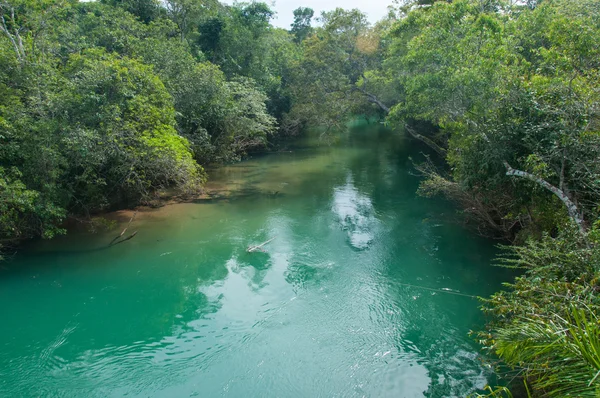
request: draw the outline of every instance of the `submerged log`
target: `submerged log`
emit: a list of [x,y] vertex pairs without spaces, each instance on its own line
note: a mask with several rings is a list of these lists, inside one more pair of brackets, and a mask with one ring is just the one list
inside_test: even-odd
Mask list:
[[121,239],[134,220],[137,214],[137,210],[130,219],[127,225],[118,236],[117,236],[109,243],[108,247],[118,244],[131,239],[136,235],[138,231],[136,231],[132,234],[127,237],[128,238]]
[[110,243],[112,244],[108,247],[113,246],[122,243],[131,239],[139,232],[137,231],[135,231],[127,237],[123,239],[118,241],[115,243]]
[[245,250],[249,253],[257,251],[266,252],[266,250],[262,249],[262,247],[275,239],[275,237],[272,238],[266,241],[259,245],[253,246],[252,245],[248,246],[247,250]]

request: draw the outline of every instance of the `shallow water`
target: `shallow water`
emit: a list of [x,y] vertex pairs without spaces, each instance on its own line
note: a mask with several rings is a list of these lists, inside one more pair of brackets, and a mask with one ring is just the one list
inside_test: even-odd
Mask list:
[[[455,211],[445,202],[416,197],[417,178],[411,175],[410,143],[397,135],[374,126],[358,127],[332,145],[304,142],[291,152],[273,154],[213,171],[211,187],[218,192],[214,199],[165,207],[140,213],[129,229],[139,231],[136,238],[108,249],[102,249],[123,226],[104,234],[75,234],[52,241],[31,244],[8,263],[0,264],[0,396],[163,397],[464,397],[494,379],[468,331],[484,327],[478,301],[467,295],[489,295],[509,276],[489,264],[494,254],[493,243],[478,238],[451,221]],[[273,237],[265,252],[246,253],[246,246],[259,244]]]

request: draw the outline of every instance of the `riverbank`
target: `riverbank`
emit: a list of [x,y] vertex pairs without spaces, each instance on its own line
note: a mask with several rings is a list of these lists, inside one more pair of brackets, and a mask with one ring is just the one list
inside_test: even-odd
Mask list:
[[[172,191],[163,191],[149,204],[97,214],[89,220],[74,219],[67,225],[69,230],[76,232],[105,232],[108,225],[111,231],[119,233],[134,215],[137,220],[155,215],[169,214],[171,206],[182,204],[193,204],[227,202],[248,198],[276,199],[289,194],[297,195],[302,193],[294,191],[290,185],[318,173],[323,169],[334,167],[336,161],[330,157],[332,148],[340,147],[340,140],[348,140],[348,131],[328,134],[324,136],[322,129],[311,129],[301,136],[287,142],[283,149],[277,151],[258,153],[239,162],[209,166],[205,169],[208,178],[200,193],[182,195]],[[366,128],[371,135],[363,135],[360,139],[365,141],[382,139],[382,134],[388,140],[394,135],[393,141],[404,142],[403,137],[372,121],[361,118],[348,119],[347,128],[355,133]],[[279,159],[291,162],[290,169],[285,176],[278,174]],[[309,163],[304,161],[307,155],[316,153],[318,157]],[[272,170],[262,165],[276,164]]]

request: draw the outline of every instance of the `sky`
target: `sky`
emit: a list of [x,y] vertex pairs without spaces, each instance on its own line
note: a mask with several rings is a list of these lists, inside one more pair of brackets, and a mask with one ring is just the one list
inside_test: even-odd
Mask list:
[[[321,11],[328,11],[340,7],[346,9],[350,9],[357,8],[367,14],[369,21],[373,23],[379,20],[387,14],[387,6],[392,4],[392,0],[277,0],[273,1],[269,0],[262,0],[271,5],[277,13],[276,18],[272,20],[272,25],[283,28],[288,29],[293,21],[293,10],[299,7],[311,7],[315,12],[315,16],[320,16]],[[232,4],[234,0],[226,0],[225,3]]]

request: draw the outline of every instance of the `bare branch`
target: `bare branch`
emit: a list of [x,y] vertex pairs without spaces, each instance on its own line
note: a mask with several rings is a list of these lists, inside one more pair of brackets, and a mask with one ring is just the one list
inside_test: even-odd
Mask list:
[[362,88],[358,87],[356,88],[366,96],[368,101],[373,103],[379,106],[386,114],[390,112],[390,108],[388,107],[382,102],[374,95],[368,92]]
[[[414,138],[421,141],[434,150],[437,154],[443,158],[445,158],[447,151],[442,147],[435,143],[433,140],[418,133],[413,129],[405,123],[404,126],[405,130]],[[387,114],[391,113],[390,112],[390,108],[382,102],[374,95],[368,92],[362,87],[356,87],[357,91],[358,90],[366,96],[368,101],[377,105]],[[363,74],[363,78],[366,79],[366,78]]]
[[447,150],[434,142],[433,140],[418,133],[413,129],[405,123],[404,126],[405,130],[414,138],[421,141],[431,148],[441,157],[445,159],[447,152]]
[[[15,9],[8,2],[2,1],[4,2],[0,2],[0,31],[4,33],[8,38],[11,42],[14,48],[17,58],[20,63],[24,61],[26,57],[22,38],[20,34],[21,28],[17,28],[16,20],[15,15]],[[10,15],[6,15],[9,19],[10,24],[12,28],[12,32],[9,28],[5,16],[9,11]]]
[[513,169],[505,160],[503,165],[507,168],[506,176],[517,176],[532,181],[550,191],[561,200],[566,207],[570,218],[574,221],[578,228],[580,233],[584,236],[586,235],[586,230],[585,221],[576,205],[563,190],[556,187],[544,180],[530,173],[524,171]]
[[[7,26],[6,21],[4,17],[4,15],[0,15],[0,19],[1,23],[0,27],[0,31],[4,33],[8,38],[11,42],[14,48],[16,54],[19,61],[20,62],[22,61],[21,56],[21,54],[18,46],[14,37],[10,32]],[[0,9],[2,9],[3,5],[0,5]]]
[[130,236],[118,242],[115,242],[118,240],[123,237],[123,236],[135,218],[137,214],[137,210],[130,219],[127,225],[118,236],[117,236],[109,243],[109,247],[126,240],[128,240],[132,238],[137,234],[137,230]]

